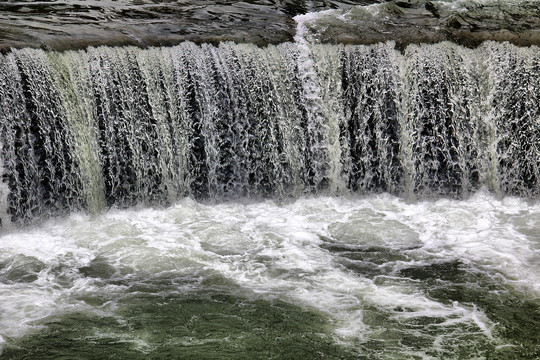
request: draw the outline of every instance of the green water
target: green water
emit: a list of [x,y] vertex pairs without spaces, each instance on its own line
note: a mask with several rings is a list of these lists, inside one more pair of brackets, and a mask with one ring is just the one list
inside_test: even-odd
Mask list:
[[[406,321],[395,321],[392,312],[408,312],[408,308],[398,307],[390,311],[371,305],[364,308],[364,323],[378,330],[371,338],[353,345],[337,343],[331,331],[333,323],[322,313],[274,299],[266,299],[260,296],[249,298],[232,294],[227,286],[216,287],[197,284],[191,293],[179,294],[171,290],[172,284],[144,284],[132,286],[129,292],[116,299],[97,296],[80,299],[98,308],[111,301],[116,303],[115,316],[104,315],[94,312],[75,312],[59,316],[52,316],[37,322],[44,328],[16,340],[8,340],[1,359],[422,359],[413,352],[424,351],[432,346],[433,337],[450,332],[452,336],[444,340],[440,349],[426,350],[426,356],[450,359],[540,359],[540,301],[522,298],[493,283],[483,282],[477,275],[460,270],[458,264],[452,264],[411,269],[403,273],[414,279],[423,279],[425,291],[434,299],[444,302],[458,301],[468,304],[475,304],[499,324],[491,339],[483,336],[474,326],[459,324],[442,326],[448,319],[435,316],[416,317]],[[445,274],[440,282],[436,280],[441,271]],[[471,286],[468,280],[476,280]],[[499,346],[502,341],[507,345]]]
[[[357,359],[358,355],[351,350],[336,344],[328,332],[328,321],[319,313],[277,300],[249,299],[216,291],[196,291],[193,295],[144,293],[144,287],[118,301],[118,307],[115,317],[79,312],[44,320],[46,329],[18,340],[8,346],[2,355],[2,359],[237,359]],[[88,303],[100,303],[109,299],[87,298]]]
[[538,289],[540,207],[517,199],[497,200],[490,195],[480,194],[468,200],[444,200],[411,204],[390,196],[355,199],[322,198],[302,199],[286,205],[269,202],[246,204],[233,203],[206,205],[188,199],[167,209],[134,209],[110,211],[96,216],[74,215],[3,235],[0,239],[0,359],[363,359],[367,360],[458,359],[511,360],[540,359],[540,301]]

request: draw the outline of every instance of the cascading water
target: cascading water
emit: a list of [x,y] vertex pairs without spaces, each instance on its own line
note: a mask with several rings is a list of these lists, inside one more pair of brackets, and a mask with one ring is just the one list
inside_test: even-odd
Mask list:
[[540,283],[540,205],[540,50],[490,42],[472,50],[450,43],[409,46],[399,52],[392,43],[348,46],[307,44],[299,30],[297,42],[262,48],[245,44],[196,45],[192,43],[160,48],[104,47],[62,52],[23,49],[0,55],[0,215],[0,351],[1,359],[167,359],[244,358],[257,359],[539,359]]
[[408,196],[467,195],[484,186],[498,194],[512,194],[534,198],[540,191],[540,128],[539,123],[540,51],[490,42],[472,51],[449,43],[408,47],[402,55],[390,43],[370,46],[309,45],[301,42],[261,48],[250,45],[223,44],[218,47],[186,43],[172,48],[95,48],[84,51],[57,53],[38,50],[17,50],[0,58],[3,184],[3,223],[30,221],[37,217],[83,209],[93,212],[111,206],[129,206],[137,204],[169,204],[186,195],[207,198],[283,198],[310,193],[329,194],[385,192]]

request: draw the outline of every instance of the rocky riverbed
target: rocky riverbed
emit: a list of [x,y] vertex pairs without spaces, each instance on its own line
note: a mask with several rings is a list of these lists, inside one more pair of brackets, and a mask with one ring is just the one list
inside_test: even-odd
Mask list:
[[436,1],[414,0],[404,1],[344,0],[340,1],[258,0],[239,1],[235,0],[131,0],[127,1],[105,0],[73,0],[13,1],[0,2],[0,50],[7,51],[11,48],[34,47],[57,50],[77,49],[101,45],[134,45],[143,47],[175,44],[186,41],[217,43],[223,41],[255,43],[261,46],[292,41],[297,31],[296,15],[325,11],[319,15],[302,18],[306,37],[314,42],[368,44],[391,40],[401,47],[410,43],[436,42],[448,40],[469,46],[475,46],[485,40],[507,41],[523,46],[540,44],[540,3],[533,0],[516,0]]
[[228,0],[131,0],[127,1],[105,0],[76,0],[12,1],[0,2],[0,48],[40,47],[53,50],[76,49],[99,45],[132,45],[141,46],[170,45],[185,41],[217,43],[223,41],[245,42],[263,45],[292,41],[296,27],[293,17],[299,14],[328,9],[347,9],[354,5],[366,5],[375,1],[307,1],[285,0],[250,0],[246,1]]

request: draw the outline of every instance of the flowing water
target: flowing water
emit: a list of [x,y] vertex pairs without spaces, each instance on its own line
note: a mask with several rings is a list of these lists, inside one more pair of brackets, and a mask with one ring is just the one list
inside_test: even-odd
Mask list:
[[3,174],[1,219],[4,227],[77,210],[97,211],[113,206],[123,207],[138,204],[171,204],[186,195],[210,199],[259,198],[292,198],[307,194],[335,194],[387,192],[411,199],[439,196],[465,197],[484,186],[500,197],[505,194],[536,198],[540,191],[540,53],[536,47],[520,48],[506,44],[488,43],[474,50],[447,43],[408,47],[402,55],[389,43],[367,46],[309,45],[300,41],[265,48],[227,43],[218,46],[184,43],[176,47],[147,49],[102,47],[61,53],[27,49],[0,56],[0,118],[0,136]]
[[76,214],[2,236],[0,272],[2,314],[0,322],[5,359],[99,359],[282,358],[409,359],[536,359],[540,354],[538,327],[540,306],[540,207],[514,197],[499,201],[483,190],[467,200],[443,200],[409,203],[390,195],[359,197],[315,197],[280,204],[273,201],[209,204],[186,199],[164,209],[113,210],[96,216]]
[[327,9],[346,9],[356,5],[374,4],[378,0],[250,0],[246,1],[232,0],[125,0],[121,1],[111,0],[5,0],[0,3],[0,50],[9,47],[41,47],[59,50],[79,49],[92,45],[134,45],[141,46],[172,45],[186,40],[217,43],[225,40],[260,44],[279,43],[292,40],[296,25],[292,17],[299,14]]
[[508,41],[521,46],[540,45],[540,6],[537,0],[305,0],[122,0],[5,0],[0,3],[0,51],[16,48],[30,47],[57,50],[72,50],[101,45],[118,46],[134,45],[139,47],[173,45],[186,41],[217,44],[224,41],[265,45],[293,41],[296,31],[295,16],[308,13],[317,13],[310,22],[310,39],[327,43],[370,44],[394,40],[401,47],[411,43],[434,43],[446,40],[474,48],[485,40]]
[[2,359],[191,359],[195,358],[362,359],[540,359],[540,122],[540,50],[490,42],[472,50],[448,43],[407,47],[402,53],[391,42],[368,46],[312,45],[306,41],[308,27],[300,17],[296,42],[262,48],[246,44],[196,45],[192,43],[147,49],[102,47],[63,52],[23,49],[0,55],[0,222],[0,343]]

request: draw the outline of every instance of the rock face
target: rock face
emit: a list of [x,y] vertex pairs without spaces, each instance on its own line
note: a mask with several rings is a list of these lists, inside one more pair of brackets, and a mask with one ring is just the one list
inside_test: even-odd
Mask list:
[[536,0],[478,0],[474,1],[458,0],[431,1],[421,0],[386,1],[382,0],[316,0],[312,1],[300,0],[130,0],[126,1],[106,0],[32,0],[16,1],[8,0],[0,3],[0,50],[6,51],[11,48],[36,47],[57,50],[76,49],[100,45],[134,45],[138,46],[171,45],[184,41],[217,43],[223,41],[245,42],[261,45],[280,43],[293,40],[297,26],[293,16],[327,10],[303,20],[306,38],[314,42],[368,44],[391,40],[402,46],[412,43],[430,43],[448,40],[468,46],[475,46],[485,40],[508,41],[521,46],[540,45],[540,3]]

